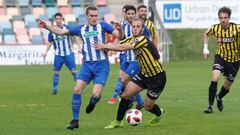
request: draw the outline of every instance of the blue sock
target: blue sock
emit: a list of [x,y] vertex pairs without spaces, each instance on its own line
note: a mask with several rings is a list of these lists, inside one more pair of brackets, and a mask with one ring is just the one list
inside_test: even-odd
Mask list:
[[138,93],[135,95],[136,99],[136,100],[139,105],[143,105],[144,103],[144,102],[140,94],[141,93]]
[[119,77],[117,81],[113,95],[113,98],[117,98],[117,97],[119,94],[123,86],[122,81],[121,83],[121,78]]
[[53,78],[53,90],[56,91],[58,90],[59,76],[59,74],[54,73]]
[[74,120],[78,120],[79,119],[79,115],[81,103],[81,95],[79,94],[73,94],[72,97],[72,112],[73,118]]
[[91,97],[90,100],[90,104],[94,105],[100,101],[101,97],[101,96],[98,98]]

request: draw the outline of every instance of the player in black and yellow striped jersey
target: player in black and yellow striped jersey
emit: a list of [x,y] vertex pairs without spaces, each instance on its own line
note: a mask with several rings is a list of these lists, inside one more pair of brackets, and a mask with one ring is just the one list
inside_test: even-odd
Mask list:
[[142,35],[143,36],[135,37],[131,37],[126,39],[122,41],[119,42],[122,44],[129,43],[133,45],[133,48],[135,56],[138,61],[139,67],[140,65],[141,72],[145,77],[149,77],[154,76],[159,73],[162,72],[163,72],[163,68],[161,64],[160,63],[160,57],[158,52],[156,48],[153,43],[149,39]]
[[147,6],[143,5],[141,5],[137,7],[137,13],[138,17],[144,20],[145,24],[146,25],[150,32],[151,38],[155,46],[157,46],[159,42],[159,38],[156,28],[154,24],[151,20],[147,19],[147,13],[148,15]]
[[[216,52],[213,66],[212,77],[209,89],[209,104],[206,110],[203,111],[206,113],[212,113],[213,111],[213,106],[215,97],[216,97],[217,103],[217,107],[219,111],[223,111],[223,107],[222,98],[228,93],[233,82],[239,69],[240,55],[240,25],[235,23],[229,22],[231,14],[231,9],[230,9],[226,7],[222,7],[218,12],[218,15],[220,23],[214,25],[204,33],[204,45],[203,54],[205,59],[209,58],[208,41],[208,37],[212,35],[216,37],[217,41],[217,50]],[[220,91],[217,95],[217,85],[221,75],[222,72],[225,77],[224,83]]]
[[130,98],[137,93],[141,92],[143,89],[147,89],[147,95],[144,101],[144,109],[156,115],[150,122],[150,126],[154,126],[158,124],[160,119],[164,112],[162,108],[161,108],[155,103],[160,94],[163,90],[165,86],[166,82],[166,75],[164,70],[160,62],[160,57],[156,48],[151,40],[144,36],[142,34],[144,26],[144,21],[141,19],[134,19],[132,23],[132,31],[133,37],[123,40],[120,45],[106,45],[99,43],[94,44],[94,47],[99,50],[106,50],[121,51],[128,50],[132,49],[140,66],[141,72],[136,75],[133,80],[128,83],[121,97],[122,98],[118,108],[117,116],[116,120],[112,121],[109,125],[105,127],[106,129],[113,128],[122,127],[122,121],[125,114],[128,108],[130,102]]

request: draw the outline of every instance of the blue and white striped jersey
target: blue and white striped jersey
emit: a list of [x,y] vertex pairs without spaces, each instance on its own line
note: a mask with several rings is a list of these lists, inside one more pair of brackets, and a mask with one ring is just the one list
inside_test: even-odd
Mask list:
[[[122,25],[122,30],[124,35],[124,39],[128,38],[132,36],[132,28],[131,24],[127,23],[129,22],[123,21],[121,27]],[[126,51],[125,52],[125,60],[129,62],[130,61],[136,61],[136,58],[135,58],[133,50],[128,50]],[[143,33],[145,36],[149,38],[150,36],[150,31],[145,25]]]
[[71,29],[69,29],[70,34],[73,35],[79,36],[82,39],[83,43],[82,52],[84,61],[93,61],[109,59],[106,51],[100,50],[94,50],[96,49],[91,46],[92,43],[100,41],[105,44],[107,40],[107,33],[111,34],[114,30],[112,27],[112,26],[105,22],[101,22],[93,26],[87,25],[80,25],[75,27]]
[[[48,36],[48,41],[52,43],[53,43],[54,48],[55,52],[55,55],[64,56],[68,55],[72,53],[73,53],[73,37],[69,36],[63,36],[55,34],[50,32]],[[63,29],[68,29],[70,28],[66,25],[64,25],[60,28]]]

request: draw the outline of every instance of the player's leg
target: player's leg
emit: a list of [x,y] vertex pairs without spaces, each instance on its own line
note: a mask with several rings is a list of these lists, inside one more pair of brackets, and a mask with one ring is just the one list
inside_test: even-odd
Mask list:
[[[140,68],[138,64],[139,63],[135,61],[133,62],[129,62],[127,66],[124,71],[125,75],[124,73],[125,76],[123,76],[123,83],[126,84],[137,74],[140,72]],[[136,99],[137,103],[136,109],[142,109],[144,105],[144,102],[139,92],[138,94],[134,95],[134,98],[133,96],[132,101],[135,101]]]
[[232,84],[232,82],[227,79],[227,76],[224,81],[224,85],[222,86],[220,91],[219,94],[216,94],[217,107],[219,111],[223,111],[223,103],[222,98],[229,93],[230,88]]
[[81,68],[77,77],[76,84],[74,88],[74,91],[72,97],[72,114],[73,118],[68,127],[67,125],[67,129],[71,129],[78,128],[78,124],[79,116],[81,114],[79,114],[82,101],[82,95],[81,97],[82,92],[86,86],[92,79],[92,75],[90,70],[89,69],[87,64],[83,63],[82,67]]
[[98,62],[92,65],[91,69],[93,72],[94,77],[93,78],[94,87],[92,93],[92,95],[89,102],[88,106],[86,108],[86,113],[90,113],[94,110],[96,103],[98,103],[101,98],[101,96],[102,92],[107,80],[109,73],[110,69],[110,65],[108,60],[103,60],[105,61]]
[[71,72],[73,76],[73,78],[76,82],[77,74],[76,66],[74,53],[71,53],[71,54],[65,57],[65,63],[68,68]]
[[53,86],[52,95],[56,95],[58,91],[59,77],[59,71],[61,70],[64,60],[61,56],[59,56],[55,55],[54,62],[54,67],[53,71],[54,69],[53,80]]
[[117,101],[117,97],[122,89],[123,87],[123,85],[120,77],[122,73],[122,70],[119,71],[119,76],[116,84],[115,87],[112,98],[107,102],[110,104],[115,104]]
[[146,99],[145,97],[144,106],[145,110],[146,110],[155,115],[150,122],[150,126],[154,126],[158,125],[159,122],[164,113],[164,111],[163,109],[158,106],[160,105],[155,104],[156,101],[161,93],[164,89],[166,82],[166,76],[165,72],[163,72],[156,76],[150,78],[146,78],[144,79],[146,84],[148,88],[147,95]]
[[221,89],[219,93],[219,94],[216,95],[217,107],[219,111],[223,111],[223,105],[222,98],[228,94],[230,90],[230,88],[232,84],[233,83],[238,71],[239,67],[239,62],[234,62],[236,63],[227,63],[225,68],[227,69],[224,71],[225,81],[224,79],[224,84]]
[[217,85],[221,75],[221,73],[224,69],[223,65],[222,67],[223,63],[223,60],[217,56],[215,56],[213,67],[212,76],[211,82],[209,87],[208,100],[209,103],[207,108],[204,111],[204,113],[212,113],[213,111],[214,100],[217,92]]
[[133,82],[131,80],[126,87],[124,91],[121,96],[122,98],[119,104],[117,114],[116,120],[112,121],[109,125],[105,127],[105,129],[109,129],[114,128],[123,127],[123,123],[122,121],[126,112],[129,108],[129,105],[131,101],[130,100],[132,96],[139,92],[143,90],[144,89]]

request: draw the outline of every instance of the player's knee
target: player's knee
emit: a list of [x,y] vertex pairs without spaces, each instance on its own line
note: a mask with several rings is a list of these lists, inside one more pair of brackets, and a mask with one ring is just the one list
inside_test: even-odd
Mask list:
[[74,89],[74,93],[80,93],[81,91],[80,87],[79,86],[75,86]]

